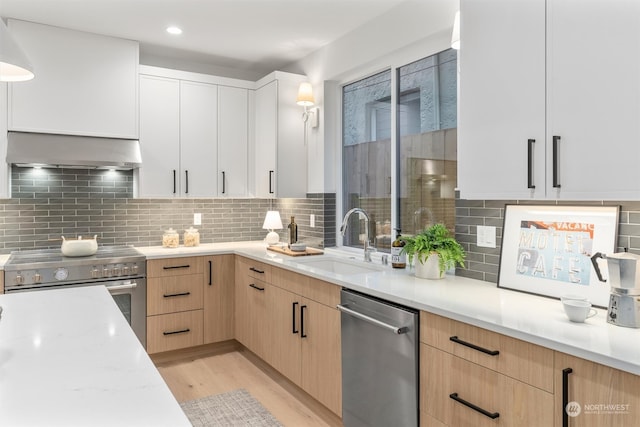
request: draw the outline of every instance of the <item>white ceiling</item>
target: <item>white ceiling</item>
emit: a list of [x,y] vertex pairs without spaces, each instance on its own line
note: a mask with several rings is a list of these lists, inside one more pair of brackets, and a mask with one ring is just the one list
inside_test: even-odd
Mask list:
[[[260,75],[276,70],[301,58],[348,33],[406,0],[0,0],[0,17],[13,18],[140,41],[141,55],[163,56],[235,69],[251,70]],[[180,26],[184,32],[179,36],[170,36],[165,30],[168,25]]]

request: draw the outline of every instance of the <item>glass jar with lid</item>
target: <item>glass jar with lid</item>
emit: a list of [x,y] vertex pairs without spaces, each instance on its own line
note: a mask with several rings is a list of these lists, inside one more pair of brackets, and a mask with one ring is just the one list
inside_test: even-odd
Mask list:
[[184,232],[183,239],[183,243],[185,247],[189,247],[198,246],[200,242],[200,235],[197,229],[190,227],[190,228],[185,230]]
[[177,231],[172,228],[168,228],[170,229],[165,230],[163,236],[162,242],[162,246],[168,248],[177,248],[179,245],[179,235]]

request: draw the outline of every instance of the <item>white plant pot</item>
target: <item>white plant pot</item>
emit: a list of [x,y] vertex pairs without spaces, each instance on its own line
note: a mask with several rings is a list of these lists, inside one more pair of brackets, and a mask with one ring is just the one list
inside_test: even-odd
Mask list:
[[444,271],[441,275],[439,267],[439,256],[436,254],[431,254],[422,264],[417,258],[415,264],[415,276],[419,278],[428,279],[442,279],[444,276]]

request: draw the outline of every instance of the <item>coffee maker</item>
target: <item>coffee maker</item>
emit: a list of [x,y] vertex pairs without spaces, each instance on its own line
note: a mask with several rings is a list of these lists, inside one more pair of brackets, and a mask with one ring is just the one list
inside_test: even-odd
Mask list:
[[602,282],[608,282],[603,277],[596,259],[603,259],[607,261],[608,275],[608,280],[611,287],[611,291],[607,316],[607,322],[615,325],[636,328],[640,328],[640,256],[626,252],[617,253],[610,255],[603,254],[598,252],[590,258],[598,278]]

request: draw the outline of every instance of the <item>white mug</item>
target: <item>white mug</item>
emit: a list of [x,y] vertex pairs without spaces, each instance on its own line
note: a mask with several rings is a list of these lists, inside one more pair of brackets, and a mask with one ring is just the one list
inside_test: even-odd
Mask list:
[[565,312],[570,321],[580,323],[584,322],[588,318],[595,316],[597,313],[597,311],[591,307],[591,303],[587,301],[579,300],[564,300],[563,305]]

